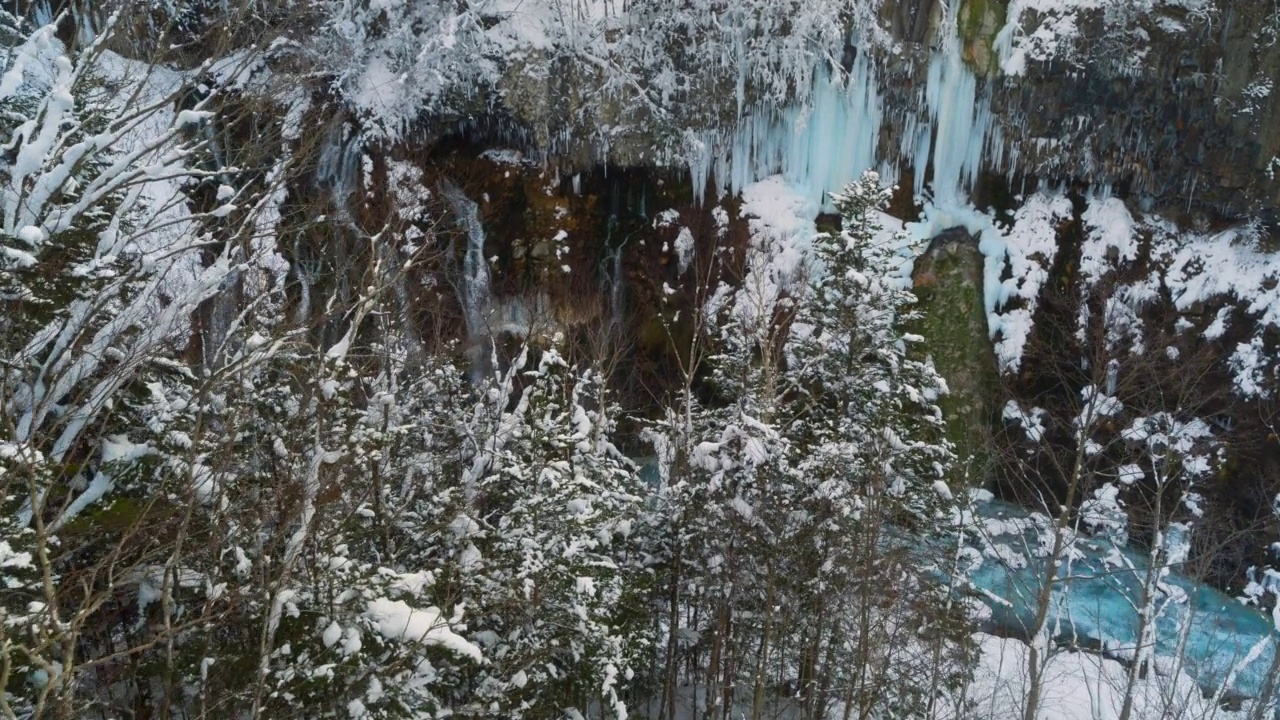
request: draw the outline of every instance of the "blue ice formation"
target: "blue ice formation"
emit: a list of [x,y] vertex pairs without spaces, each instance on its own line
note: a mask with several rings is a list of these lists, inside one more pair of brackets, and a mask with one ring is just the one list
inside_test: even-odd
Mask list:
[[880,143],[886,105],[870,52],[859,51],[848,70],[838,79],[821,67],[803,101],[786,108],[763,106],[741,109],[735,126],[688,136],[685,153],[697,199],[713,178],[718,194],[739,193],[746,185],[780,173],[808,200],[831,209],[827,196],[870,170],[877,170],[886,182],[895,183],[899,162],[914,168],[914,192],[924,194],[927,171],[932,167],[930,203],[949,209],[963,207],[983,167],[1000,165],[1003,141],[990,106],[990,96],[962,59],[960,41],[952,30],[930,60],[925,84],[919,91],[917,111],[904,113],[900,145],[894,157],[882,157]]

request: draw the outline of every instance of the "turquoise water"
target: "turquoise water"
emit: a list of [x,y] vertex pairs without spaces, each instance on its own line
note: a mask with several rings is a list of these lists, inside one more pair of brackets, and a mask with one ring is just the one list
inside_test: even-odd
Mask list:
[[[1183,670],[1207,692],[1222,692],[1223,696],[1257,697],[1262,691],[1274,658],[1277,636],[1270,618],[1255,608],[1170,570],[1156,585],[1155,663],[1168,669],[1181,660]],[[1100,537],[1079,537],[1055,572],[1049,626],[1056,641],[1099,650],[1122,659],[1132,658],[1139,634],[1137,609],[1148,573],[1149,561],[1141,554]],[[1039,591],[1048,572],[1048,552],[1039,548],[1040,533],[1026,526],[1030,514],[1015,505],[994,501],[975,507],[975,525],[985,526],[981,538],[970,537],[966,546],[981,551],[981,561],[968,568],[968,580],[991,613],[991,622],[1004,632],[1025,636],[1034,619]]]

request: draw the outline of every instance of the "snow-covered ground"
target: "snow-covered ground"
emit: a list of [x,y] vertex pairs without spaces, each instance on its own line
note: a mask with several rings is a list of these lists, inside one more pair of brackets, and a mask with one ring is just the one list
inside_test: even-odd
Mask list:
[[[1119,662],[1094,653],[1079,651],[1061,651],[1052,656],[1046,668],[1041,710],[1037,716],[1040,720],[1120,720],[1128,669]],[[965,699],[972,705],[959,717],[974,720],[1004,720],[1021,717],[1029,687],[1026,671],[1029,646],[1022,641],[983,634],[974,634],[981,655]],[[1170,674],[1153,673],[1139,686],[1131,716],[1133,720],[1205,719],[1219,717],[1224,720],[1247,717],[1246,712],[1228,712],[1206,698],[1194,681],[1182,671]]]
[[[1038,720],[1120,720],[1127,669],[1120,663],[1097,654],[1077,651],[1063,651],[1053,656],[1045,671],[1045,681]],[[1028,646],[1018,640],[977,633],[972,637],[980,653],[972,679],[964,695],[963,706],[942,708],[934,720],[1012,720],[1022,717],[1028,690],[1026,671]],[[1135,700],[1130,720],[1242,720],[1249,717],[1250,707],[1228,710],[1205,698],[1193,680],[1183,673],[1170,675],[1156,674],[1143,684]],[[674,720],[696,720],[707,707],[702,690],[685,687],[680,691]],[[798,720],[803,717],[799,701],[782,699],[768,716],[781,720]],[[645,708],[641,716],[657,720],[662,714],[657,701]],[[751,708],[743,706],[732,717],[747,717]],[[838,708],[831,715],[841,717]]]

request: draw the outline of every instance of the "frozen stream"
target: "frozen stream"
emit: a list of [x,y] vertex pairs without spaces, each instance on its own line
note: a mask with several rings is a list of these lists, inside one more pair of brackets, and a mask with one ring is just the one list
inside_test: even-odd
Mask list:
[[[1170,571],[1158,583],[1156,604],[1156,672],[1182,670],[1207,691],[1223,696],[1258,697],[1264,690],[1274,660],[1277,635],[1269,617],[1221,592]],[[1058,642],[1099,650],[1118,659],[1130,658],[1138,642],[1138,605],[1149,565],[1142,554],[1096,537],[1077,537],[1055,570],[1049,626]],[[981,562],[969,568],[968,578],[991,613],[990,623],[1003,632],[1025,636],[1033,622],[1040,588],[1048,574],[1049,550],[1042,542],[1045,521],[1012,504],[993,501],[975,507],[972,522],[966,523],[966,546],[981,555]]]

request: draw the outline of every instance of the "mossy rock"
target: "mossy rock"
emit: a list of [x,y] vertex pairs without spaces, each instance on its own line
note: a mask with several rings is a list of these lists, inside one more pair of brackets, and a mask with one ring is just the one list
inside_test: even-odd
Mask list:
[[999,391],[999,379],[994,349],[990,339],[983,299],[984,258],[978,248],[978,240],[960,227],[938,235],[915,264],[913,282],[923,316],[911,329],[925,338],[923,348],[947,383],[950,392],[939,401],[946,420],[947,438],[954,443],[960,463],[954,479],[972,486],[982,485],[987,475],[987,455]]
[[1005,24],[1007,16],[1007,0],[966,0],[960,7],[958,19],[960,36],[963,42],[963,59],[979,75],[996,74],[999,70],[999,61],[993,47],[995,37]]
[[68,537],[90,537],[97,534],[108,534],[114,536],[135,530],[143,524],[147,505],[133,498],[121,497],[113,500],[108,504],[94,507],[79,515],[64,526],[62,534]]

